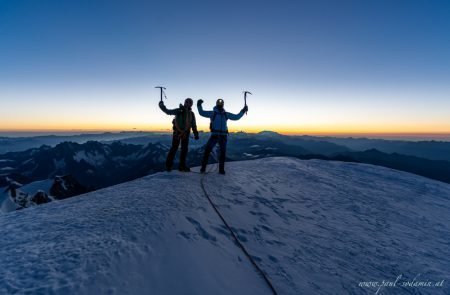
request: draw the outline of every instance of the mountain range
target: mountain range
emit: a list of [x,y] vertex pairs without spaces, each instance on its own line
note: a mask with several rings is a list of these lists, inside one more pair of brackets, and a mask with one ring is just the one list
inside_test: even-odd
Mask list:
[[[382,152],[389,153],[395,153],[414,156],[434,160],[445,160],[450,161],[450,141],[426,140],[395,140],[364,138],[320,136],[304,136],[284,135],[270,131],[264,131],[259,133],[247,133],[241,132],[235,133],[231,133],[230,140],[234,137],[240,138],[245,137],[249,138],[270,139],[283,142],[290,145],[298,145],[314,153],[321,154],[331,154],[336,152],[349,151],[363,151],[371,149],[376,149]],[[69,135],[55,135],[16,137],[0,137],[0,154],[27,150],[31,148],[38,148],[43,145],[47,145],[52,147],[63,142],[74,142],[82,144],[91,141],[96,141],[107,143],[118,141],[125,143],[145,145],[159,142],[170,145],[171,139],[171,134],[166,132],[144,132],[140,131],[132,132],[125,131],[116,133],[108,132],[104,133]],[[204,144],[207,138],[207,133],[201,132],[200,143]]]
[[[144,135],[135,132],[132,136],[119,139],[79,143],[66,141],[52,146],[46,145],[18,152],[10,152],[0,155],[0,189],[3,193],[3,201],[13,192],[9,188],[13,187],[18,195],[23,196],[19,208],[34,205],[29,200],[45,200],[49,201],[103,188],[136,179],[165,169],[165,158],[171,142],[171,135],[166,133]],[[296,157],[302,159],[316,159],[363,163],[382,166],[415,174],[450,183],[450,161],[435,158],[446,158],[438,155],[445,152],[447,143],[443,142],[430,143],[429,147],[435,146],[436,154],[433,159],[415,156],[409,154],[389,153],[373,148],[361,151],[357,150],[367,145],[352,146],[353,148],[333,142],[307,137],[291,137],[272,132],[264,132],[257,134],[249,134],[241,132],[230,134],[226,161],[238,161],[280,156]],[[199,141],[191,140],[188,162],[189,166],[199,166],[209,133],[201,133]],[[57,180],[63,177],[76,188],[64,193],[56,193],[57,189],[50,191],[51,186],[57,186]],[[356,139],[347,139],[347,141],[363,143],[367,141]],[[0,210],[4,212],[16,207],[8,206]],[[417,142],[404,144],[421,145],[425,143]],[[107,133],[103,139],[111,139],[111,135]],[[210,157],[210,163],[215,163],[214,157]],[[417,148],[415,154],[421,154]],[[393,147],[401,145],[394,143]]]

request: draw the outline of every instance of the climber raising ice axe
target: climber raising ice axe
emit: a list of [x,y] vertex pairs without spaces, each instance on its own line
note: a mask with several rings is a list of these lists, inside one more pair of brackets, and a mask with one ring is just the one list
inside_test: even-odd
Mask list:
[[[248,111],[248,106],[245,104],[244,108],[237,114],[230,113],[225,111],[224,106],[224,99],[218,99],[215,106],[212,111],[205,111],[202,106],[203,100],[199,99],[197,103],[198,111],[201,116],[205,117],[210,119],[210,127],[211,135],[206,145],[200,172],[205,173],[208,160],[210,154],[215,145],[218,143],[220,147],[219,168],[219,174],[225,174],[224,166],[226,155],[226,149],[227,143],[228,133],[227,120],[237,120],[241,119],[244,114]],[[247,90],[244,97],[246,103],[246,93],[250,93]]]
[[185,99],[184,104],[180,104],[178,108],[174,109],[167,109],[163,101],[162,96],[166,97],[163,90],[166,88],[158,86],[161,90],[161,99],[159,103],[159,106],[162,111],[168,115],[174,115],[175,117],[172,122],[173,126],[173,130],[172,145],[168,153],[166,161],[166,170],[171,172],[174,158],[180,144],[181,142],[181,150],[179,166],[179,171],[185,172],[189,172],[190,168],[186,164],[186,160],[191,129],[193,131],[195,140],[199,140],[199,135],[197,129],[195,116],[192,110],[193,101],[190,97]]

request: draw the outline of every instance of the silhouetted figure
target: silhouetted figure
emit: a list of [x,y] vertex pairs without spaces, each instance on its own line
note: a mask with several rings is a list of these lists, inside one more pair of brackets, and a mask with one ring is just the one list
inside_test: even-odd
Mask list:
[[219,168],[219,174],[225,174],[224,166],[226,155],[226,150],[228,134],[227,120],[238,120],[248,111],[248,107],[246,106],[241,110],[239,114],[233,114],[225,111],[224,106],[224,102],[222,99],[218,99],[214,108],[213,111],[204,111],[202,106],[203,100],[198,100],[197,105],[199,114],[204,117],[210,118],[211,121],[210,124],[211,135],[206,145],[206,146],[202,162],[201,172],[204,173],[207,165],[209,156],[214,146],[218,143],[220,147]]
[[188,151],[188,147],[191,128],[193,132],[195,137],[195,141],[199,139],[199,135],[197,129],[195,116],[191,109],[193,104],[193,99],[187,98],[184,103],[184,105],[180,104],[179,108],[174,109],[170,110],[165,107],[163,101],[160,101],[159,106],[163,112],[169,115],[175,115],[173,122],[173,132],[172,145],[167,156],[166,165],[167,171],[172,171],[173,161],[177,151],[181,142],[181,152],[180,157],[179,170],[185,172],[189,172],[190,168],[186,166],[186,158]]

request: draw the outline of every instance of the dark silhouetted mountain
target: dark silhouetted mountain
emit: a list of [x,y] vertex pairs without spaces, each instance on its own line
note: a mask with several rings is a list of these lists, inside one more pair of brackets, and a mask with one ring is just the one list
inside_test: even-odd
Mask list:
[[[159,134],[152,138],[163,138],[163,142],[142,144],[127,144],[120,141],[105,143],[91,141],[81,144],[73,142],[65,142],[52,146],[43,146],[20,152],[12,152],[0,155],[0,188],[6,188],[13,182],[25,185],[26,191],[13,201],[23,207],[35,204],[30,198],[40,190],[44,191],[50,198],[63,199],[83,193],[136,179],[157,172],[165,170],[165,161],[171,138],[168,134]],[[266,132],[258,134],[248,134],[242,132],[230,134],[226,161],[237,161],[270,157],[284,156],[306,159],[319,159],[350,162],[366,163],[408,172],[450,183],[450,162],[392,153],[387,153],[374,149],[363,151],[352,151],[342,145],[309,138],[285,136],[272,132]],[[199,166],[203,157],[204,145],[209,137],[209,133],[201,133],[201,141],[191,141],[188,159],[188,166]],[[34,198],[40,203],[47,199],[41,194]],[[146,136],[133,138],[146,142]],[[214,154],[210,159],[210,163],[216,163]],[[177,169],[177,155],[174,169]],[[53,181],[51,189],[49,181]]]
[[450,162],[446,161],[425,159],[413,156],[402,155],[395,153],[390,154],[379,151],[375,149],[371,149],[363,152],[347,152],[336,154],[332,156],[316,155],[311,155],[301,156],[298,158],[307,159],[319,159],[352,162],[363,163],[386,167],[389,168],[412,173],[433,179],[445,182],[450,183]]
[[317,154],[328,155],[332,155],[339,152],[356,151],[365,151],[371,149],[375,149],[387,153],[395,153],[414,156],[434,160],[443,160],[450,161],[450,142],[442,141],[417,141],[393,140],[358,138],[318,137],[312,136],[287,136],[267,131],[256,134],[257,137],[262,137],[276,139],[291,145],[298,145]]
[[23,184],[35,181],[53,178],[58,175],[71,175],[86,188],[96,189],[131,180],[164,169],[163,161],[168,148],[160,144],[149,144],[145,146],[129,145],[118,142],[110,144],[105,144],[98,142],[91,141],[83,144],[68,142],[61,143],[52,148],[47,146],[22,152],[8,153],[0,157],[8,160],[8,167],[14,168],[8,173],[4,173],[3,178],[10,177],[17,181],[21,180]]
[[265,130],[258,133],[256,134],[259,136],[267,138],[278,139],[283,137],[284,136],[276,132],[272,131]]
[[148,132],[142,132],[138,131],[136,132],[120,132],[114,133],[110,132],[87,134],[63,135],[48,135],[34,136],[12,137],[0,137],[0,154],[11,152],[24,151],[29,149],[41,147],[42,145],[53,146],[63,142],[74,142],[82,144],[91,141],[109,141],[128,138],[130,139],[134,137],[140,137],[145,135],[158,137],[160,133]]
[[[315,136],[290,136],[284,135],[271,131],[264,131],[256,134],[240,132],[230,134],[230,138],[234,137],[239,138],[252,138],[264,140],[277,140],[289,145],[294,145],[299,146],[316,154],[331,155],[335,153],[349,151],[363,151],[374,148],[387,153],[396,153],[415,156],[435,160],[445,160],[450,161],[450,141],[419,141],[393,140],[358,138],[321,137]],[[69,141],[81,144],[91,141],[98,141],[104,143],[109,143],[120,141],[127,144],[146,145],[150,143],[161,143],[165,145],[170,145],[171,141],[171,133],[149,132],[132,132],[108,133],[99,134],[61,135],[57,135],[26,137],[0,137],[0,154],[15,151],[23,151],[32,148],[38,148],[44,145],[52,147],[60,143]],[[200,141],[190,141],[195,149],[205,144],[209,136],[207,132],[200,132]]]
[[30,201],[37,205],[40,205],[46,203],[51,202],[51,200],[48,195],[44,192],[42,191],[38,191],[34,196],[30,198]]
[[324,137],[315,137],[305,136],[303,137],[314,141],[316,140],[325,141],[347,147],[349,149],[353,151],[363,151],[371,149],[375,149],[387,153],[395,153],[414,156],[434,160],[443,160],[450,161],[450,142],[444,141],[417,141],[395,140],[374,139],[360,138],[346,138]]
[[85,193],[89,191],[77,181],[73,176],[69,175],[63,176],[56,176],[52,185],[49,192],[51,196],[59,200],[64,199]]

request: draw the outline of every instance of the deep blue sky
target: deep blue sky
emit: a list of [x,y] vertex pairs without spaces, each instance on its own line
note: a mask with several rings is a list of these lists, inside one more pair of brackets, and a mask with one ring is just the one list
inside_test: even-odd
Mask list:
[[242,106],[242,90],[249,89],[256,93],[251,99],[249,116],[233,126],[238,129],[271,129],[301,133],[332,132],[450,132],[450,1],[183,1],[32,1],[0,0],[0,129],[156,129],[170,127],[170,119],[161,114],[156,105],[158,93],[152,86],[162,84],[168,87],[168,107],[174,106],[185,97],[204,98],[209,108],[217,97],[223,97],[230,111],[237,112]]

